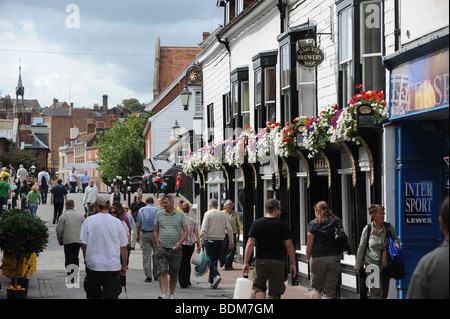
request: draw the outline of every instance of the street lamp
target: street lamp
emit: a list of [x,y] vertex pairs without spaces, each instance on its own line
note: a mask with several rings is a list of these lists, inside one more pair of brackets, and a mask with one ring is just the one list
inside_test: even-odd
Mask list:
[[172,128],[172,136],[173,138],[177,138],[178,140],[180,130],[180,126],[179,126],[177,121],[175,118],[175,123],[173,127]]
[[180,94],[180,96],[181,102],[184,107],[184,110],[187,111],[188,109],[188,108],[192,94],[189,90],[187,86],[185,86],[183,90]]

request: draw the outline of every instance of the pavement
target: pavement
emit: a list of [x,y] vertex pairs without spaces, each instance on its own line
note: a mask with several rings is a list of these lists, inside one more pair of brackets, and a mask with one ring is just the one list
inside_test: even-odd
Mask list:
[[[53,205],[47,204],[41,204],[38,209],[37,214],[46,224],[49,230],[49,241],[47,247],[37,258],[37,265],[35,274],[29,280],[27,299],[85,299],[86,297],[83,287],[83,282],[85,275],[83,255],[80,250],[80,264],[78,286],[70,287],[66,285],[66,275],[64,264],[64,254],[63,247],[58,244],[56,237],[55,225],[52,224],[53,214]],[[226,271],[222,268],[218,269],[223,279],[217,289],[210,289],[208,281],[208,274],[198,278],[192,273],[191,278],[192,287],[182,289],[178,284],[175,294],[176,299],[233,299],[235,285],[237,278],[242,277],[242,264],[235,262],[233,266],[234,270]],[[150,283],[144,282],[145,278],[142,266],[142,251],[137,243],[135,249],[131,251],[129,265],[126,278],[126,285],[118,299],[157,299],[160,294],[159,282],[155,281]],[[310,295],[306,288],[299,286],[291,286],[286,282],[286,291],[281,299],[309,299]],[[0,299],[6,299],[6,291],[11,282],[11,277],[0,276],[1,287],[0,292]],[[68,194],[68,198],[74,200],[76,209],[82,209],[82,202],[83,194]],[[181,197],[175,197],[176,204]],[[144,194],[144,199],[150,194]]]

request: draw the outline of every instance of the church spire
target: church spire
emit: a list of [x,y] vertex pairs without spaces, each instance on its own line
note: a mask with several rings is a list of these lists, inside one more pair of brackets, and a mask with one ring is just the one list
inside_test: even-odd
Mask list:
[[[18,82],[16,88],[16,97],[13,109],[14,117],[15,119],[17,111],[17,110],[22,108],[23,106],[24,108],[24,88],[22,83],[21,70],[21,65],[19,65],[19,75]],[[19,96],[21,97],[21,101],[19,101]]]

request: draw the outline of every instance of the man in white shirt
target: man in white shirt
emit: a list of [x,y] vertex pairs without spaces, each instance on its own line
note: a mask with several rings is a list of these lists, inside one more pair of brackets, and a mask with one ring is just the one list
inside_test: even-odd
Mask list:
[[88,213],[90,204],[95,202],[97,198],[98,194],[98,189],[96,185],[95,184],[94,180],[90,180],[89,182],[89,186],[87,187],[86,188],[84,194],[83,201],[85,208],[85,212]]
[[70,193],[74,193],[76,192],[76,188],[78,180],[78,174],[75,170],[75,167],[73,167],[71,171],[71,172],[68,173],[68,177],[70,189],[69,191]]
[[[217,265],[222,248],[225,234],[228,234],[229,238],[233,238],[233,233],[231,225],[227,216],[222,212],[218,210],[218,203],[217,199],[213,198],[209,201],[209,206],[210,210],[205,213],[202,224],[200,238],[201,243],[205,248],[206,253],[210,257],[211,261],[209,276],[210,288],[216,289],[221,280]],[[231,250],[234,246],[233,242],[228,243]]]
[[127,248],[128,240],[126,232],[121,221],[117,218],[109,214],[109,199],[105,196],[98,196],[96,201],[98,213],[87,218],[83,224],[81,230],[80,238],[82,245],[82,249],[86,267],[86,276],[84,282],[84,288],[86,292],[87,299],[117,299],[121,292],[121,285],[120,276],[126,276],[128,255]]
[[18,177],[20,181],[20,185],[22,185],[23,180],[27,180],[28,182],[28,172],[24,167],[22,164],[19,166],[19,170],[17,172],[17,177]]

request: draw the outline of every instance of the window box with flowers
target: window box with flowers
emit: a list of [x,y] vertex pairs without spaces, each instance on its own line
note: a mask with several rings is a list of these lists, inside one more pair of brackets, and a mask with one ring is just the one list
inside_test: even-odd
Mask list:
[[291,124],[287,122],[285,127],[277,133],[274,143],[275,154],[282,157],[286,157],[295,155],[296,151],[296,137],[295,139],[296,133],[297,123],[299,122],[299,118],[295,118]]
[[337,105],[331,106],[333,107],[328,107],[324,110],[322,110],[318,117],[308,120],[305,124],[305,130],[303,133],[303,138],[304,146],[309,152],[308,157],[313,158],[323,150],[325,149],[326,145],[330,140],[330,128],[332,128],[331,119],[335,116]]

